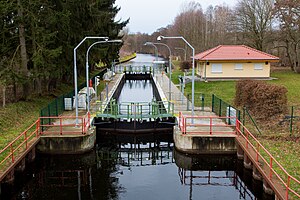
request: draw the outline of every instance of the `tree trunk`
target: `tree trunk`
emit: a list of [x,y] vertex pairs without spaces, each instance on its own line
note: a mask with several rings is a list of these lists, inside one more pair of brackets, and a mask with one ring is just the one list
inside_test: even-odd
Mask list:
[[23,82],[23,97],[26,99],[28,95],[28,85],[27,80],[28,72],[27,63],[28,65],[27,55],[26,44],[25,33],[25,29],[23,20],[23,7],[21,1],[22,0],[19,0],[17,1],[18,5],[18,14],[21,20],[19,23],[19,28],[18,26],[19,32],[20,49],[21,63],[21,67],[20,71],[22,75],[25,80],[25,82]]

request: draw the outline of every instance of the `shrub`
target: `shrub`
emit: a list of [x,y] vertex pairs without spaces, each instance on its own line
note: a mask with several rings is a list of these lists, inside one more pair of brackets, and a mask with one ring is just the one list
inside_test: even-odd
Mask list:
[[267,120],[273,118],[277,118],[281,115],[285,113],[287,109],[287,90],[285,87],[281,86],[268,84],[262,81],[242,80],[237,82],[236,87],[236,94],[234,102],[236,106],[244,107],[245,105],[249,110],[255,117],[257,119]]
[[192,63],[189,61],[183,61],[180,63],[180,67],[181,71],[185,71],[186,69],[190,69],[192,67]]

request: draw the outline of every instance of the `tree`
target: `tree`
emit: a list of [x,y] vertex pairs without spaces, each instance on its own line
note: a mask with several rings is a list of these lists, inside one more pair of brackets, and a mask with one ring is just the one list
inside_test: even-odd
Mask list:
[[243,37],[239,40],[245,40],[247,44],[259,50],[266,50],[266,44],[268,41],[272,23],[272,4],[273,0],[239,0],[235,12],[235,18],[236,28],[241,36]]
[[286,0],[278,0],[276,2],[274,11],[275,15],[279,21],[281,33],[279,34],[278,41],[284,41],[282,42],[278,42],[278,47],[280,46],[284,47],[287,56],[292,70],[300,73],[300,17],[300,2],[296,0],[284,1]]
[[[73,71],[73,48],[86,36],[106,36],[112,39],[119,39],[123,36],[118,34],[129,21],[115,21],[115,17],[120,8],[114,6],[115,0],[89,0],[85,1],[77,0],[70,0],[66,1],[62,0],[13,0],[9,1],[1,1],[0,8],[0,40],[1,44],[0,55],[0,72],[1,84],[6,86],[13,85],[15,96],[17,100],[17,90],[21,84],[23,88],[22,96],[26,99],[29,94],[31,89],[40,95],[43,91],[50,91],[55,88],[61,82],[73,83],[72,75]],[[91,52],[90,59],[93,63],[102,60],[107,64],[118,57],[118,52],[121,45],[110,46],[104,45],[101,49],[100,45]],[[79,50],[78,55],[78,75],[85,73],[85,51],[90,43],[86,42]]]

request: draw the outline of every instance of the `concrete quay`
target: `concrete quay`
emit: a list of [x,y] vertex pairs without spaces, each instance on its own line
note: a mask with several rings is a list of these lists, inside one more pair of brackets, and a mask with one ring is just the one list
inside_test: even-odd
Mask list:
[[[212,112],[208,111],[210,109],[205,107],[204,111],[199,111],[202,110],[198,107],[195,107],[194,112],[194,116],[203,116],[203,118],[191,119],[190,117],[187,122],[189,125],[187,129],[191,134],[183,134],[180,128],[180,118],[179,114],[180,112],[185,116],[192,116],[192,111],[187,109],[188,100],[175,85],[171,81],[171,99],[169,99],[169,78],[163,73],[157,73],[154,78],[157,88],[161,88],[159,90],[162,100],[174,102],[174,112],[177,118],[178,123],[174,128],[173,137],[176,149],[181,152],[192,154],[235,154],[237,150],[235,140],[236,135],[232,127],[228,126]],[[192,123],[197,124],[201,124],[201,126],[193,126]],[[211,129],[210,123],[213,127]],[[191,105],[191,102],[188,103]]]

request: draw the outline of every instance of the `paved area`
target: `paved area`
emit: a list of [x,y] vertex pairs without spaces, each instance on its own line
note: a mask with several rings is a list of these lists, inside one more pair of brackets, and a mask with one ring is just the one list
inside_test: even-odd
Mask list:
[[[210,108],[204,108],[204,111],[201,111],[201,108],[195,106],[194,112],[194,116],[202,116],[203,118],[194,119],[188,118],[186,122],[188,126],[187,127],[187,131],[191,133],[194,136],[199,135],[204,136],[202,135],[219,136],[235,136],[232,127],[225,124],[225,119],[211,119],[208,117],[217,117],[216,114],[210,111],[209,112]],[[176,117],[179,123],[179,112],[182,112],[183,115],[192,116],[192,111],[187,109],[188,100],[187,99],[176,85],[171,82],[171,100],[174,104],[174,112]],[[163,90],[166,98],[161,100],[169,100],[169,80],[168,76],[164,73],[156,73],[154,80]],[[190,108],[191,110],[191,102],[189,102]],[[212,134],[209,133],[212,132]]]

